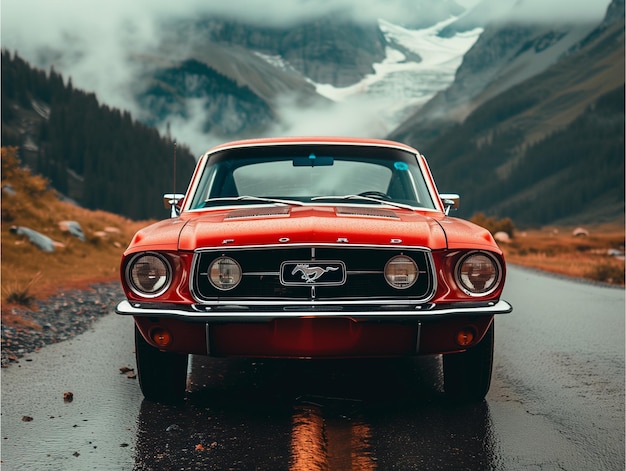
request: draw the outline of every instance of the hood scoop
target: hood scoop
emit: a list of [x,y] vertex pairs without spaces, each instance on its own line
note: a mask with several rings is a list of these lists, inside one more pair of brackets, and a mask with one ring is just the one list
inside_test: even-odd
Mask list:
[[335,213],[339,216],[366,217],[383,218],[396,219],[400,219],[395,212],[389,210],[372,208],[354,207],[338,207]]
[[224,220],[244,219],[270,217],[288,217],[290,212],[290,207],[268,207],[266,208],[253,208],[237,210],[231,212],[225,216]]

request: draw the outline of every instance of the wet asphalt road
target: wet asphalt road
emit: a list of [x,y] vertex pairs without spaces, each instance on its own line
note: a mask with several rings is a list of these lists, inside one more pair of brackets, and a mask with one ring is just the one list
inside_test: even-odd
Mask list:
[[[492,388],[484,403],[472,406],[451,405],[442,398],[440,362],[436,357],[407,360],[319,362],[192,359],[188,400],[181,406],[164,406],[143,401],[137,381],[119,372],[121,367],[134,367],[132,320],[111,314],[98,321],[92,330],[69,341],[47,347],[2,371],[2,402],[1,457],[3,470],[180,470],[184,469],[247,470],[566,470],[624,470],[624,290],[569,281],[511,267],[504,298],[514,304],[514,313],[496,318],[496,359]],[[66,391],[74,393],[72,402],[63,401]]]

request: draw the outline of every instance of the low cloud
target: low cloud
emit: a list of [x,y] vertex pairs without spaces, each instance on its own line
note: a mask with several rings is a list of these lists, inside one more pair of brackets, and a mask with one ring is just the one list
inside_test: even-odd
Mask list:
[[[278,100],[276,111],[280,121],[267,129],[263,135],[259,134],[255,137],[286,136],[313,136],[317,135],[334,136],[375,137],[385,136],[390,132],[389,121],[385,116],[389,103],[380,99],[368,99],[348,100],[337,103],[330,102],[313,106],[304,107],[296,103],[298,99],[285,96]],[[163,136],[168,132],[180,142],[189,146],[193,155],[197,157],[210,148],[229,140],[229,137],[205,132],[206,117],[204,111],[207,99],[193,99],[186,102],[185,118],[178,116],[169,116],[166,123],[158,127]]]
[[[48,70],[52,66],[67,79],[71,77],[74,86],[89,92],[95,92],[100,102],[130,112],[137,118],[142,112],[131,95],[139,73],[137,57],[147,54],[158,58],[163,39],[162,26],[168,22],[194,19],[204,15],[227,16],[245,22],[282,27],[328,15],[341,16],[354,20],[371,21],[380,18],[400,23],[407,19],[425,20],[445,13],[448,3],[440,0],[284,0],[273,2],[266,0],[241,0],[229,2],[208,2],[204,0],[184,0],[178,3],[167,0],[111,0],[104,2],[77,0],[2,0],[1,31],[2,47],[18,54],[33,65]],[[282,124],[271,131],[283,134],[343,134],[359,136],[385,135],[384,104],[376,100],[358,101],[350,100],[323,108],[298,108],[287,97],[278,104]],[[507,20],[557,22],[562,21],[600,21],[610,0],[485,0],[499,6],[498,13]],[[202,103],[189,103],[192,120],[169,119],[171,134],[191,146],[194,152],[201,153],[209,146],[225,140],[202,132]],[[480,4],[479,0],[459,0],[459,4],[469,8]],[[502,12],[503,5],[512,6],[512,13]]]
[[383,136],[392,130],[388,128],[389,119],[385,119],[385,111],[389,104],[386,100],[371,98],[350,99],[336,103],[332,102],[304,108],[295,104],[295,101],[285,97],[279,101],[278,112],[281,121],[269,133],[274,134],[297,136],[325,135],[366,137]]
[[587,23],[595,23],[601,21],[611,0],[484,0],[482,5],[489,4],[492,21],[504,23],[542,24]]

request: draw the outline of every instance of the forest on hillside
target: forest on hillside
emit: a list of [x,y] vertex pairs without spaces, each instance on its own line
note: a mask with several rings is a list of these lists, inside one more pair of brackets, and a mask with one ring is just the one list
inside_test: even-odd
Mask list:
[[161,218],[168,216],[162,202],[162,194],[174,190],[184,193],[195,165],[195,159],[186,146],[176,146],[169,136],[162,137],[157,130],[133,120],[129,112],[117,110],[99,103],[95,95],[74,88],[70,77],[65,83],[62,76],[53,69],[47,72],[34,68],[16,54],[3,50],[1,59],[2,73],[1,98],[2,134],[2,146],[15,146],[19,148],[20,159],[34,171],[48,178],[57,191],[89,209],[100,209],[136,219]]
[[603,95],[576,119],[563,128],[530,145],[526,144],[526,136],[521,128],[511,127],[494,131],[502,120],[519,113],[541,101],[543,97],[520,93],[504,94],[488,103],[469,116],[464,123],[455,126],[431,143],[430,148],[434,150],[430,160],[433,172],[443,191],[454,191],[466,196],[463,200],[462,217],[469,217],[476,212],[484,212],[495,217],[511,217],[519,226],[534,226],[552,223],[600,222],[611,220],[624,213],[625,176],[624,157],[624,98],[624,86]]
[[594,212],[601,217],[606,208],[618,208],[623,214],[625,189],[624,128],[624,109],[625,97],[624,88],[621,87],[603,96],[563,130],[552,134],[528,148],[523,158],[514,165],[511,172],[514,176],[507,185],[501,185],[501,191],[521,194],[525,191],[532,191],[532,198],[509,201],[502,205],[500,212],[512,214],[521,222],[528,221],[551,222],[573,212]]

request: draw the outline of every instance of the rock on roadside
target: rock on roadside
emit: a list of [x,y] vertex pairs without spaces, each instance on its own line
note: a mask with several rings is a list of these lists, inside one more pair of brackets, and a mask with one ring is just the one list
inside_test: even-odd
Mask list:
[[21,325],[11,326],[2,324],[1,329],[2,346],[1,351],[1,365],[4,369],[12,363],[16,363],[27,354],[38,350],[46,345],[66,340],[89,329],[96,320],[112,312],[118,302],[124,298],[124,294],[118,282],[95,284],[86,290],[73,290],[63,291],[56,295],[43,301],[37,301],[35,309],[14,308],[13,312],[36,323],[41,328],[33,328]]

